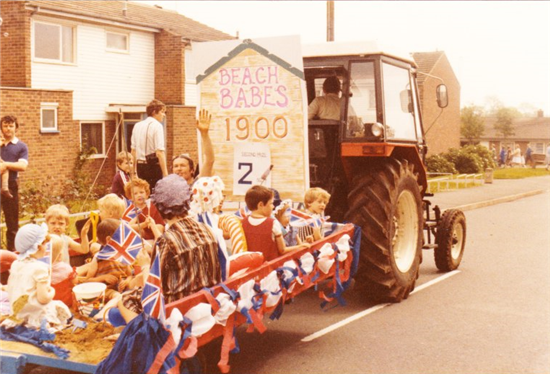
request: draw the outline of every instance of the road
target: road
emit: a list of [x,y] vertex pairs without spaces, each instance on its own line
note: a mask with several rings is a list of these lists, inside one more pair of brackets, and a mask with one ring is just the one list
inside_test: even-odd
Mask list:
[[[374,306],[363,300],[359,284],[346,294],[347,306],[324,311],[319,308],[320,298],[312,291],[299,296],[294,303],[286,306],[280,321],[267,322],[268,330],[262,335],[256,333],[248,334],[240,329],[237,334],[242,353],[231,357],[231,374],[371,373],[398,374],[492,373],[535,374],[550,373],[550,192],[531,197],[466,212],[468,228],[466,251],[458,272],[445,275],[436,270],[431,251],[426,251],[415,293],[400,304]],[[318,338],[310,335],[366,310],[364,316]],[[205,352],[214,373],[220,347],[213,343]]]

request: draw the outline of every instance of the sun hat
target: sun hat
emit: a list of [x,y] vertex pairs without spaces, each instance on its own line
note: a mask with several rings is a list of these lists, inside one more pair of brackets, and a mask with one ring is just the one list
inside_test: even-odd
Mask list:
[[225,186],[220,177],[216,176],[210,177],[201,177],[194,183],[192,192],[191,209],[198,214],[208,212],[212,213],[220,204],[223,199],[223,193]]
[[18,259],[21,260],[26,258],[34,254],[39,250],[38,246],[43,243],[47,236],[48,232],[47,226],[44,224],[40,225],[34,224],[27,224],[18,230],[15,239],[15,246],[19,254]]
[[190,190],[189,186],[185,180],[180,176],[175,174],[171,174],[158,181],[151,197],[152,202],[160,213],[166,216],[168,215],[179,216],[187,212],[189,208]]

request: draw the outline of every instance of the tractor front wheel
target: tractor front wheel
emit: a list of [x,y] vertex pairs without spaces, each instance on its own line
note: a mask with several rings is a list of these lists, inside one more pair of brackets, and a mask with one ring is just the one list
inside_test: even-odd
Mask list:
[[437,227],[436,240],[437,247],[435,248],[434,255],[436,265],[439,270],[447,272],[458,268],[462,259],[464,251],[466,236],[466,222],[465,217],[462,211],[454,209],[445,210]]

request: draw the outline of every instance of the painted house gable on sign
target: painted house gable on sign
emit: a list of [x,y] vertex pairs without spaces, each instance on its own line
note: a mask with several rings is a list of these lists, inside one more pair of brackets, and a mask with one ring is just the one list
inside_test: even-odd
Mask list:
[[[208,110],[212,115],[211,136],[215,152],[215,174],[222,178],[226,187],[227,201],[243,201],[244,195],[251,186],[258,184],[277,189],[282,197],[300,201],[309,185],[307,150],[307,126],[305,86],[299,37],[285,37],[278,40],[274,49],[293,56],[277,56],[270,47],[275,39],[266,39],[268,44],[262,44],[262,39],[241,41],[235,46],[235,41],[208,43],[199,43],[194,51],[197,61],[214,61],[197,79],[200,95],[200,108]],[[216,48],[224,43],[226,48]]]

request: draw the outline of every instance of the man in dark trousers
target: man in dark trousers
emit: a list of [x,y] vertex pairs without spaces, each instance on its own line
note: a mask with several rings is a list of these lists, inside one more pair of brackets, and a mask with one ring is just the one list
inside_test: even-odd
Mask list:
[[131,151],[138,177],[145,180],[149,183],[151,190],[153,190],[157,181],[168,175],[165,150],[164,129],[161,122],[165,119],[166,105],[160,101],[155,99],[150,102],[147,106],[147,112],[148,118],[138,123],[134,126],[131,138]]
[[26,170],[28,163],[28,148],[26,144],[21,141],[15,136],[19,125],[15,116],[8,115],[1,118],[0,121],[2,135],[0,172],[9,171],[9,191],[11,197],[2,194],[1,201],[1,207],[5,218],[6,226],[7,248],[11,251],[15,251],[15,244],[14,246],[15,237],[19,227],[19,207],[18,184],[18,173]]

